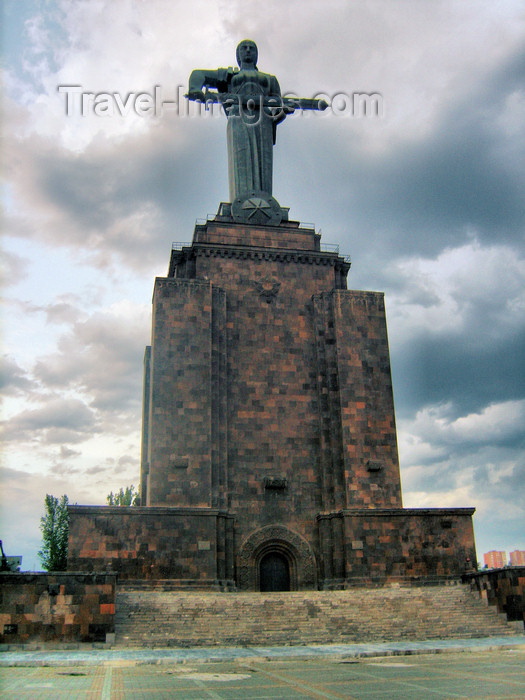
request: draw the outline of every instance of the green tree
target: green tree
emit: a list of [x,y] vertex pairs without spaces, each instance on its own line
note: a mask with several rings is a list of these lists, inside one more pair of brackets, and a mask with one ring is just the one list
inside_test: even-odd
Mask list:
[[68,497],[64,494],[60,499],[46,493],[45,502],[45,515],[41,517],[40,524],[40,529],[42,533],[42,549],[37,553],[41,560],[43,568],[47,571],[62,571],[67,569],[68,538],[69,534]]
[[124,490],[122,486],[117,493],[110,492],[107,496],[106,499],[108,505],[119,506],[136,506],[140,505],[140,494],[139,489],[135,490],[134,484],[130,486],[126,486]]

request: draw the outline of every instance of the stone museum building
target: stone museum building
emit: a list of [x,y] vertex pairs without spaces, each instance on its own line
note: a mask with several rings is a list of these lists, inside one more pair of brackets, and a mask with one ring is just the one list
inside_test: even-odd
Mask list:
[[[144,362],[143,435],[141,468],[141,507],[70,506],[69,571],[116,571],[122,579],[170,579],[175,587],[257,591],[343,588],[358,585],[456,578],[476,564],[471,508],[403,509],[384,297],[382,293],[346,289],[350,263],[334,246],[324,246],[314,228],[291,220],[271,194],[271,153],[277,124],[295,109],[320,109],[324,106],[297,102],[278,116],[270,112],[267,123],[255,135],[239,113],[228,113],[228,145],[230,202],[221,204],[215,218],[196,225],[191,243],[173,246],[167,277],[156,278],[153,295],[152,334]],[[242,112],[245,84],[260,97],[261,113],[280,88],[256,69],[257,52],[243,41],[238,48],[239,70],[195,71],[190,79],[189,99],[205,98],[220,102],[223,95],[238,95]]]

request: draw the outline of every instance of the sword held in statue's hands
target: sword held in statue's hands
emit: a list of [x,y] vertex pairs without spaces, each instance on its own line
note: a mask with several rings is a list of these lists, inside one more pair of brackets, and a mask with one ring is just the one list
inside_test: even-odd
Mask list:
[[223,105],[225,109],[229,106],[237,105],[242,106],[243,109],[252,110],[259,108],[268,108],[277,110],[281,110],[287,114],[291,114],[297,109],[323,111],[328,108],[328,104],[325,100],[313,98],[286,97],[276,96],[265,97],[260,94],[249,95],[245,94],[229,93],[210,91],[206,90],[206,92],[198,91],[188,92],[185,96],[187,99],[198,102],[202,102],[206,107],[208,103],[215,103]]

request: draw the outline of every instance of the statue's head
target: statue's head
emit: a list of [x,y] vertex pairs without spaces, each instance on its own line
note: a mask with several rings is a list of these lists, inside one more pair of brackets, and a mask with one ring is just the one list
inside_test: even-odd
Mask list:
[[239,43],[236,50],[236,54],[237,62],[240,67],[244,64],[250,64],[257,68],[258,50],[254,41],[246,39]]

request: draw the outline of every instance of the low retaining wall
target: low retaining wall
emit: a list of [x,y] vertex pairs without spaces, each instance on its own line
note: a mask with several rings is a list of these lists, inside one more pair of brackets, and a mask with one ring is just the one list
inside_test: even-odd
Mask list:
[[506,614],[508,621],[520,621],[525,627],[525,567],[509,567],[501,569],[497,569],[469,574],[465,574],[462,578],[463,582],[469,584],[472,591],[477,592],[487,605],[497,606],[498,612]]
[[394,582],[421,583],[451,579],[459,579],[462,574],[473,570],[473,563],[477,562],[472,519],[474,508],[390,508],[375,509],[351,509],[318,515],[325,588],[351,587],[360,582],[368,582],[372,585]]
[[116,578],[115,574],[94,574],[62,572],[46,573],[17,573],[0,573],[0,644],[22,644],[36,642],[107,642],[107,635],[114,634],[115,598]]
[[234,575],[233,542],[233,517],[218,509],[204,508],[89,506],[68,506],[69,522],[68,571],[103,572],[110,571],[119,575],[119,580],[134,579],[183,579],[196,585],[220,588],[232,584]]

